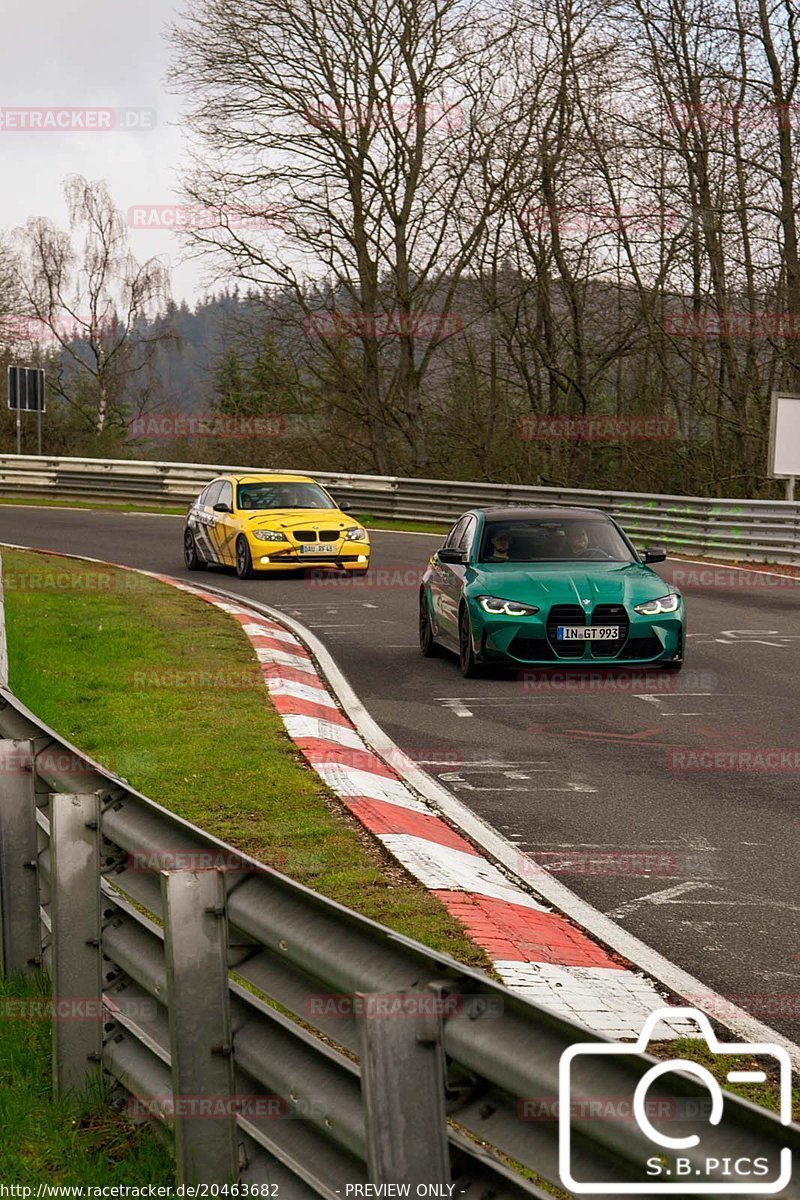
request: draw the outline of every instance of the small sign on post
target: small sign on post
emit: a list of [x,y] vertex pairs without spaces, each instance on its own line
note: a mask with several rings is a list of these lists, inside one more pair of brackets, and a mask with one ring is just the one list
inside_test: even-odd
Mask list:
[[37,440],[38,454],[42,455],[42,414],[46,411],[45,392],[45,371],[41,368],[8,366],[8,408],[16,413],[16,452],[21,454],[21,413],[25,411],[37,413]]

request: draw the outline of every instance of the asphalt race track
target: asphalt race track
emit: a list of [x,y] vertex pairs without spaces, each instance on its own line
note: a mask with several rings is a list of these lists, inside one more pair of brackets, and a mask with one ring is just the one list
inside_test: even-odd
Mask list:
[[[689,604],[688,663],[680,675],[664,675],[648,695],[604,678],[576,688],[561,673],[549,680],[537,670],[527,680],[499,672],[478,680],[463,680],[454,658],[424,660],[417,648],[417,580],[438,537],[374,532],[371,582],[331,576],[327,581],[296,576],[239,582],[232,572],[209,572],[209,582],[276,606],[304,623],[326,643],[367,707],[400,746],[524,852],[538,854],[567,886],[713,989],[794,1041],[800,1041],[800,805],[797,764],[773,769],[747,752],[782,751],[798,754],[797,684],[800,673],[800,587],[783,580],[756,587],[725,567],[687,585],[685,573],[702,569],[673,559],[658,570],[680,584]],[[0,540],[106,559],[203,583],[203,577],[183,570],[182,519],[119,513],[0,506]],[[733,749],[746,752],[734,770],[724,755]]]

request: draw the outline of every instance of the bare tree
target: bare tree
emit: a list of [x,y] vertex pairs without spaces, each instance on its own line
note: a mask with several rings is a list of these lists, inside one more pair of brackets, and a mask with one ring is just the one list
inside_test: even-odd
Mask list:
[[[507,37],[493,13],[494,29],[480,9],[453,0],[201,0],[173,34],[180,55],[173,78],[192,101],[190,121],[201,145],[188,192],[195,201],[220,213],[218,227],[194,232],[195,245],[216,250],[237,276],[261,283],[277,283],[292,290],[327,361],[318,366],[320,379],[340,378],[339,393],[355,404],[366,426],[374,462],[383,472],[391,468],[391,439],[407,443],[413,468],[422,470],[428,461],[422,384],[434,353],[453,328],[434,316],[448,312],[495,200],[492,189],[472,187],[486,175],[490,153],[484,115],[494,83],[494,48]],[[280,237],[244,230],[240,213],[282,224]],[[346,311],[353,320],[317,318],[316,307]]]
[[61,351],[55,378],[50,382],[56,394],[75,407],[98,434],[103,432],[112,416],[120,417],[118,407],[125,385],[147,366],[155,342],[164,338],[163,330],[155,334],[144,326],[145,320],[168,295],[169,277],[165,266],[155,257],[140,264],[129,251],[124,219],[113,203],[105,184],[74,176],[66,180],[65,193],[69,214],[69,232],[61,231],[45,218],[31,218],[21,232],[21,278],[26,312],[45,328]]
[[[300,391],[323,400],[367,469],[447,470],[453,461],[477,472],[558,482],[635,473],[640,485],[757,494],[767,488],[763,470],[769,390],[775,385],[800,389],[796,330],[770,330],[764,314],[800,315],[799,138],[796,107],[800,68],[797,0],[497,0],[492,6],[462,0],[197,0],[173,34],[178,54],[173,79],[190,101],[189,121],[198,141],[187,194],[217,216],[192,232],[193,246],[219,268],[278,298]],[[681,438],[664,454],[665,446],[510,445],[520,414],[660,414],[674,412]],[[422,334],[423,319],[454,309],[464,329],[432,325]],[[469,429],[453,432],[467,413]]]

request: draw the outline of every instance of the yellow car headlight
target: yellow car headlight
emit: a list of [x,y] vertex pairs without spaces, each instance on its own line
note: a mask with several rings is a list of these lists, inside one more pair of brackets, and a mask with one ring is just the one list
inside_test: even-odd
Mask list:
[[362,527],[354,527],[345,531],[345,539],[351,541],[368,541],[368,536],[367,531]]
[[255,531],[252,531],[255,538],[261,541],[272,542],[282,542],[287,540],[284,534],[277,531],[263,530],[259,530]]

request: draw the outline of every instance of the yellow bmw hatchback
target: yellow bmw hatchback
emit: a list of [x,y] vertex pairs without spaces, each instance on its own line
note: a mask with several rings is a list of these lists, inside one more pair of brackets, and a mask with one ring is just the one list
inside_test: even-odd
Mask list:
[[370,546],[367,530],[347,514],[323,487],[310,477],[290,474],[225,475],[208,484],[189,508],[184,535],[184,561],[188,570],[200,570],[211,564],[233,567],[241,579],[265,572],[323,566],[358,574],[368,571]]

